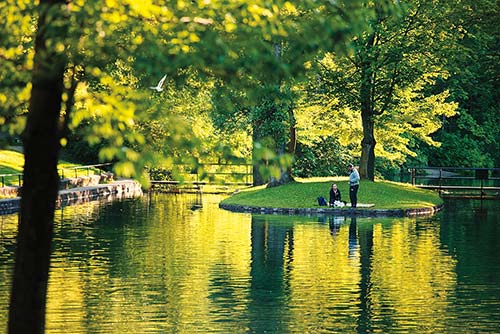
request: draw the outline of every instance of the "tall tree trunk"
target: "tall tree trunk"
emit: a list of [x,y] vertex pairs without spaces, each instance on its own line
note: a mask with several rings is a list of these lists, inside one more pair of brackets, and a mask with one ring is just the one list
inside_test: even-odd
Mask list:
[[[289,130],[289,139],[288,145],[282,144],[277,147],[276,153],[277,155],[290,154],[290,148],[295,147],[295,122],[293,112],[294,111],[290,109],[288,112],[288,121],[290,125]],[[272,187],[281,185],[290,182],[292,179],[292,172],[291,167],[284,167],[280,166],[280,177],[278,178],[271,177],[269,182],[268,187]],[[282,58],[283,48],[282,42],[274,43],[274,49],[275,57],[278,61]],[[278,76],[277,82],[278,88],[282,82],[282,78]],[[276,142],[287,142],[282,138],[275,138]]]
[[[285,153],[294,156],[295,152],[297,139],[296,138],[296,124],[293,109],[288,110],[288,120],[289,124],[288,135],[288,141],[287,146],[283,145],[278,149],[277,154],[281,155]],[[268,187],[272,187],[277,186],[293,181],[292,169],[292,165],[285,167],[280,167],[281,173],[279,179],[271,178]]]
[[[296,148],[297,144],[296,125],[296,120],[292,109],[289,112],[290,121],[289,136],[289,140],[287,153],[291,155],[293,157],[295,157]],[[292,167],[292,165],[290,165],[287,170],[289,177],[290,180],[293,180]]]
[[370,54],[370,50],[373,46],[375,42],[375,34],[372,34],[369,39],[367,45],[367,50],[364,55],[365,59],[361,63],[361,75],[360,98],[363,133],[363,138],[361,143],[362,149],[359,170],[360,177],[364,179],[374,180],[375,160],[375,148],[376,142],[374,134],[374,120],[375,112],[373,103],[375,87],[375,78],[372,67],[373,60]]
[[[270,179],[267,187],[275,187],[280,185],[285,184],[291,181],[291,174],[289,168],[285,168],[282,166],[279,167],[280,171],[280,176],[279,178],[271,177]],[[285,145],[283,145],[275,152],[279,155],[281,155],[285,154]]]
[[[25,159],[24,172],[24,181],[21,197],[20,221],[17,239],[16,259],[11,294],[9,313],[8,328],[10,334],[44,333],[46,299],[55,203],[58,190],[58,179],[57,167],[59,148],[58,124],[62,100],[65,57],[47,48],[47,40],[52,39],[52,46],[63,40],[67,32],[63,15],[63,0],[40,0],[40,13],[35,44],[35,54],[30,104],[26,127],[23,137]],[[57,20],[57,24],[51,25]]]
[[362,118],[363,134],[363,138],[361,143],[362,149],[359,169],[360,177],[364,179],[374,180],[375,160],[375,148],[376,142],[374,134],[374,127],[373,116],[370,112],[362,110],[361,114]]
[[263,177],[261,173],[261,167],[265,167],[266,162],[255,154],[256,149],[255,145],[260,142],[261,138],[258,124],[254,124],[253,127],[252,137],[253,153],[252,161],[253,165],[253,171],[252,169],[253,177],[253,186],[257,186],[265,184],[268,180]]

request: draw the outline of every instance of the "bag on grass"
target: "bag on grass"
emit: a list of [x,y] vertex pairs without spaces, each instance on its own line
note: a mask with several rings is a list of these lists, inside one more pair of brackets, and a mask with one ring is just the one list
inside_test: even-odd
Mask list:
[[317,199],[318,201],[318,205],[321,206],[327,206],[327,203],[325,198],[321,196],[320,195]]

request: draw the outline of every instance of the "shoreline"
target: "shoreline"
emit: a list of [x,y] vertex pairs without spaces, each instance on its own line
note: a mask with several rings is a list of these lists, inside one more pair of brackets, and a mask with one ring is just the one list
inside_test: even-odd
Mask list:
[[250,213],[271,214],[294,215],[322,215],[327,214],[332,215],[349,216],[353,215],[361,217],[405,217],[428,216],[434,215],[443,208],[443,203],[432,207],[409,209],[364,209],[359,208],[353,209],[331,208],[283,208],[257,207],[240,205],[219,203],[220,208],[233,212]]
[[[112,200],[118,198],[127,198],[139,196],[143,194],[141,185],[136,181],[126,179],[128,180],[118,180],[105,184],[98,184],[89,186],[73,188],[65,190],[60,190],[56,202],[56,208],[58,209],[66,206],[79,204],[95,200]],[[21,197],[14,197],[12,198],[0,199],[0,215],[4,215],[16,213],[20,210]]]

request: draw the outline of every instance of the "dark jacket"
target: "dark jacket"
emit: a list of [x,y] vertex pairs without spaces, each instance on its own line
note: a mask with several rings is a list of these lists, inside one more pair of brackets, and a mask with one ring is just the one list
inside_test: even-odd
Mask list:
[[337,187],[337,191],[336,193],[332,190],[334,189],[330,189],[330,198],[329,202],[332,206],[335,201],[341,201],[341,194],[339,189]]

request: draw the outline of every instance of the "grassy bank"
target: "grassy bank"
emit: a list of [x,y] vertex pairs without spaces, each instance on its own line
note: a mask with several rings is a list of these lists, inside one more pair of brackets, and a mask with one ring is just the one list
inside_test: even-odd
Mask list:
[[[13,149],[2,149],[0,152],[0,174],[18,174],[23,172],[24,162],[24,155],[20,151]],[[59,169],[69,168],[79,166],[79,164],[70,162],[68,161],[60,160],[58,166]],[[5,176],[4,179],[5,185],[18,185],[18,176]]]
[[[17,150],[11,149],[0,149],[0,174],[15,173],[22,173],[24,164],[24,157],[23,153]],[[79,164],[63,160],[59,160],[58,169],[79,166]]]
[[[349,202],[349,191],[347,178],[341,178],[317,179],[305,179],[278,187],[273,188],[257,187],[248,189],[240,192],[224,200],[222,203],[236,205],[262,207],[291,208],[311,208],[318,207],[317,200],[317,196],[324,196],[328,201],[329,195],[329,191],[333,182],[336,183],[341,192],[343,200]],[[375,209],[407,209],[431,207],[441,204],[442,201],[437,192],[427,190],[419,189],[410,185],[387,181],[378,181],[374,182],[366,181],[361,181],[358,196],[358,203],[373,204]]]

